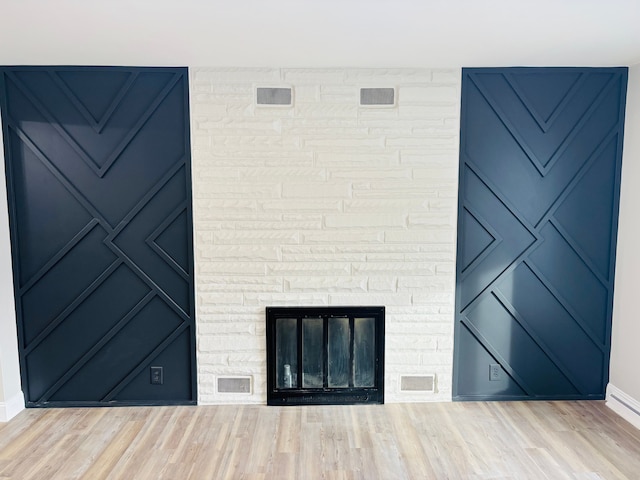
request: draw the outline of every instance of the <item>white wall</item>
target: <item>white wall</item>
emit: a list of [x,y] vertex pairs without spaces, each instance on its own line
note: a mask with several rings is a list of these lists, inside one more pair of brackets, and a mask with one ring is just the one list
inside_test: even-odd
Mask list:
[[[639,427],[640,425],[640,341],[640,311],[638,307],[638,299],[640,291],[640,257],[638,241],[640,237],[639,207],[640,201],[640,135],[640,64],[629,69],[628,94],[626,112],[621,191],[614,305],[610,375],[610,383],[608,393],[608,405],[624,410]],[[625,408],[625,404],[633,409],[637,410],[636,415],[630,408]]]
[[[387,402],[450,400],[452,360],[460,82],[460,70],[396,69],[197,69],[191,71],[194,208],[196,243],[199,403],[266,402],[265,306],[273,305],[386,305],[386,353],[385,398]],[[397,87],[397,106],[391,108],[359,108],[359,86]],[[293,108],[255,106],[254,86],[293,86]],[[251,375],[254,379],[254,395],[217,394],[214,386],[217,375]],[[400,393],[398,383],[400,374],[437,375],[437,393]]]
[[[0,181],[0,422],[5,421],[11,418],[24,408],[24,400],[21,389],[17,344],[16,323],[9,235],[6,185],[3,172]],[[0,147],[0,168],[4,171],[4,150]],[[2,145],[2,133],[0,129],[0,146]]]

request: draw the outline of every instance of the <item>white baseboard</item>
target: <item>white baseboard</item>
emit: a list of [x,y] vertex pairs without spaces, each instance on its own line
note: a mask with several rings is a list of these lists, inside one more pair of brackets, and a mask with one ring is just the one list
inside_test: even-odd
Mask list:
[[640,402],[613,385],[608,383],[606,398],[606,405],[637,428],[640,429]]
[[24,396],[21,390],[11,398],[4,402],[0,402],[0,422],[7,422],[13,418],[25,408]]

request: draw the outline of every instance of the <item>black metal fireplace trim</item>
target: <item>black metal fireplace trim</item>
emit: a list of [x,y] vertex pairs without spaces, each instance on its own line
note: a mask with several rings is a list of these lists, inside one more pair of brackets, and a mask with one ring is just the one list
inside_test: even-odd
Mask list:
[[[266,307],[267,374],[267,404],[274,406],[299,405],[338,405],[361,404],[384,404],[384,349],[385,306],[331,306],[329,307]],[[300,326],[301,319],[306,317],[315,318],[344,317],[375,318],[375,350],[376,354],[375,365],[374,386],[367,388],[298,388],[278,389],[276,383],[276,335],[275,330],[276,318],[297,318]],[[301,379],[302,362],[298,361],[299,377]],[[298,357],[301,357],[302,346],[298,344]]]

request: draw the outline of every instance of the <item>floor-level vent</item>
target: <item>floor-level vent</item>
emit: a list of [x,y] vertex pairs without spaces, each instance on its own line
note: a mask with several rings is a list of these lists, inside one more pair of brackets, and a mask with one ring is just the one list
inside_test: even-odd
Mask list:
[[395,105],[395,88],[360,88],[360,106],[384,106],[389,107]]
[[291,87],[257,87],[256,92],[256,100],[258,105],[273,106],[291,106],[293,102],[293,93]]
[[400,390],[404,392],[435,392],[435,376],[433,375],[418,376],[410,375],[402,375],[400,378]]
[[218,393],[232,393],[251,394],[251,377],[217,377],[217,389]]

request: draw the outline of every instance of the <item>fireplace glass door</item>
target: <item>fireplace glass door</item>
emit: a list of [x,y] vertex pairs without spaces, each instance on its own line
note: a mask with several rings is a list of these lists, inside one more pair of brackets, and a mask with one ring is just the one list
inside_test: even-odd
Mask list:
[[267,307],[268,401],[269,405],[317,404],[383,403],[384,307]]

